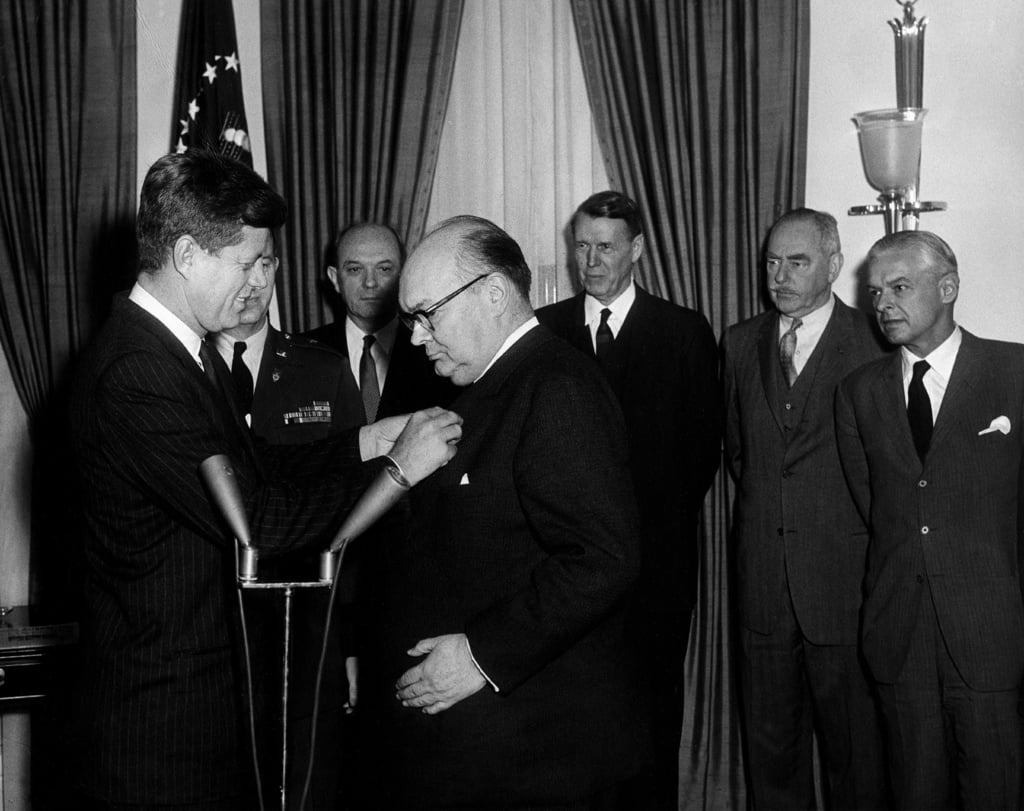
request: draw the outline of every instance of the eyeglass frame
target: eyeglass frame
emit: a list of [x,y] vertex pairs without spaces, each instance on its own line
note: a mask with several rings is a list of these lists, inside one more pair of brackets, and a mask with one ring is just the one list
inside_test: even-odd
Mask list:
[[462,286],[442,298],[427,308],[410,312],[399,310],[398,317],[402,324],[412,331],[418,325],[432,334],[435,330],[431,318],[440,308],[454,299],[479,281],[490,276],[490,272],[479,275]]

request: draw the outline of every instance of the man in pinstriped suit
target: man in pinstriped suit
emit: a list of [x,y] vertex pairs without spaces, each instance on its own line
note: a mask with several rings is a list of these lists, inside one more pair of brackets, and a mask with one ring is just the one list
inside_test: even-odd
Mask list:
[[1024,669],[1024,605],[1021,598],[1020,551],[1024,521],[1024,345],[976,338],[955,323],[953,311],[960,285],[956,256],[943,240],[929,232],[905,231],[882,238],[868,252],[869,287],[879,325],[898,352],[861,368],[841,382],[835,405],[840,455],[852,492],[871,530],[861,636],[864,655],[878,686],[887,734],[890,772],[899,808],[1021,809],[1022,720],[1018,710]]
[[216,154],[192,151],[159,159],[148,172],[142,191],[137,224],[141,273],[129,296],[116,300],[109,320],[78,368],[72,405],[73,440],[85,513],[84,664],[76,710],[78,784],[84,808],[251,809],[254,798],[246,759],[239,617],[234,601],[234,548],[230,534],[205,493],[197,470],[204,459],[221,453],[232,459],[256,546],[266,556],[316,541],[325,545],[341,514],[380,465],[363,462],[386,453],[413,484],[450,459],[460,432],[458,417],[440,409],[359,428],[315,444],[276,449],[255,444],[229,390],[228,372],[214,350],[204,347],[204,334],[235,326],[248,296],[265,284],[270,229],[283,224],[286,202],[249,168]]

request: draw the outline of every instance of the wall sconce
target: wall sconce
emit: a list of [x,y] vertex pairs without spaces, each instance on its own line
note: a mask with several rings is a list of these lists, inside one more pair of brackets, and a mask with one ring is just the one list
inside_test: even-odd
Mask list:
[[895,39],[897,108],[867,111],[856,114],[853,119],[857,127],[864,170],[869,184],[879,192],[879,204],[850,207],[849,215],[883,214],[887,235],[899,230],[917,230],[921,213],[946,210],[946,202],[921,202],[918,197],[923,120],[927,111],[922,107],[923,89],[923,52],[926,18],[915,20],[912,7],[917,0],[896,0],[903,8],[903,20],[889,20]]

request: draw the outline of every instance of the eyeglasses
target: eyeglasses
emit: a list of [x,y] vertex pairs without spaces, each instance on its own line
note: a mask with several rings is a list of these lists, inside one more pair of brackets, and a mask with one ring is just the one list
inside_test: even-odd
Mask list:
[[474,284],[490,275],[488,272],[476,277],[424,310],[418,310],[411,312],[399,312],[399,320],[411,331],[418,325],[432,333],[434,329],[431,318],[443,305],[447,304]]

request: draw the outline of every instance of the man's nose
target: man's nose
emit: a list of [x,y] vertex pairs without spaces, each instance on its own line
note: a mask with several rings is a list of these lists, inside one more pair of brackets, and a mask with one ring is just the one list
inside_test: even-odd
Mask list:
[[379,286],[379,280],[376,271],[370,270],[365,273],[363,279],[363,288],[375,288]]
[[258,260],[253,266],[249,273],[248,282],[249,286],[256,289],[261,289],[268,285],[268,268],[269,262],[265,260]]
[[598,262],[598,254],[596,248],[592,246],[587,249],[586,261],[588,267],[593,267],[597,266]]
[[412,330],[410,338],[410,343],[415,346],[425,345],[432,338],[432,334],[424,325],[417,321]]

